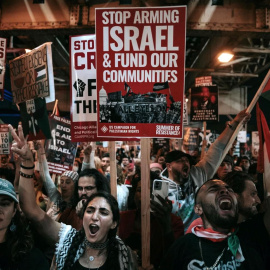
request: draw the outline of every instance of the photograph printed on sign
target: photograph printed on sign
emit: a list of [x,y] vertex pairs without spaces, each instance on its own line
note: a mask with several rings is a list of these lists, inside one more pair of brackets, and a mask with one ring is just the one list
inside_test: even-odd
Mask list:
[[97,63],[97,86],[98,136],[111,137],[126,137],[130,136],[147,137],[182,137],[182,125],[184,86],[185,31],[186,27],[185,16],[185,7],[172,7],[126,8],[96,8],[96,28],[97,54],[101,58]]

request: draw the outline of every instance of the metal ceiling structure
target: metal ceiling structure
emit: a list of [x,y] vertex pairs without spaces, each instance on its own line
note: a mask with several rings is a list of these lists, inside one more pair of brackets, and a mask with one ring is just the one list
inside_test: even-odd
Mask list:
[[[120,5],[130,7],[187,5],[186,65],[185,84],[185,93],[194,85],[195,77],[212,75],[214,84],[224,91],[229,91],[234,88],[245,86],[249,87],[254,78],[259,78],[270,66],[270,6],[269,1],[243,0],[170,0],[132,0],[130,5]],[[46,42],[52,42],[53,61],[56,90],[56,98],[62,101],[60,105],[60,110],[69,112],[69,35],[95,34],[95,7],[119,7],[121,1],[62,0],[45,0],[43,4],[33,4],[33,1],[7,0],[1,0],[1,13],[0,36],[9,38],[8,61],[23,52],[25,48],[32,49]],[[233,60],[227,64],[220,64],[217,60],[217,54],[224,49],[235,52]],[[53,104],[48,104],[48,109],[52,110]]]

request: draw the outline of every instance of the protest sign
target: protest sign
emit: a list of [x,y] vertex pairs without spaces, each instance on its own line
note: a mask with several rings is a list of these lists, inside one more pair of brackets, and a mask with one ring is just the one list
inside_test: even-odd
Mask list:
[[252,131],[252,157],[258,158],[256,157],[258,157],[259,149],[259,135],[258,131]]
[[199,77],[195,78],[195,85],[196,87],[201,86],[212,86],[212,76],[202,76],[204,77]]
[[70,120],[54,115],[49,118],[51,130],[52,139],[47,141],[45,148],[46,152],[46,156],[48,163],[49,171],[52,173],[61,174],[67,170],[72,170],[74,160],[76,155],[77,147],[77,143],[71,142],[71,135],[70,130],[71,124]]
[[155,155],[157,154],[160,149],[162,149],[162,152],[169,152],[170,150],[170,143],[169,139],[159,138],[153,138],[153,147],[152,154]]
[[84,35],[80,36],[70,36],[70,72],[71,76],[70,81],[71,118],[71,137],[72,141],[80,142],[89,141],[94,141],[97,136],[96,126],[97,116],[97,110],[96,71],[95,63],[96,53],[96,46],[95,35]]
[[49,123],[47,110],[46,106],[46,102],[44,98],[35,98],[37,99],[28,100],[19,104],[20,111],[23,130],[25,135],[29,134],[28,140],[33,141],[31,140],[49,139],[51,138],[50,127]]
[[11,87],[13,95],[13,99],[14,103],[19,103],[24,102],[28,100],[35,99],[39,97],[45,97],[47,103],[55,100],[54,82],[52,60],[51,43],[46,43],[38,47],[25,54],[14,59],[9,62],[10,66],[10,73]]
[[81,142],[103,140],[111,140],[107,138],[97,138],[97,101],[96,78],[96,35],[81,35],[79,36],[70,36],[70,71],[71,75],[70,79],[71,121],[71,140],[74,142]]
[[96,26],[97,54],[101,58],[97,63],[97,85],[98,97],[97,101],[98,119],[98,136],[109,137],[128,137],[132,136],[143,137],[149,137],[178,138],[182,137],[182,126],[184,83],[185,43],[186,19],[186,7],[176,7],[112,8],[96,8]]
[[218,119],[218,87],[216,86],[201,86],[199,87],[193,87],[191,91],[191,102],[190,121],[217,121]]
[[4,96],[4,82],[6,66],[6,54],[7,40],[4,38],[0,38],[0,100],[3,100]]
[[9,148],[9,129],[7,124],[0,124],[0,154],[9,154],[10,151],[9,150],[10,146]]

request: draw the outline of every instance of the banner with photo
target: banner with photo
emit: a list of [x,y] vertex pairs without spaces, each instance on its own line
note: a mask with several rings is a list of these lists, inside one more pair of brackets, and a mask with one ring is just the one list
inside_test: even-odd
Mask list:
[[1,38],[0,36],[0,100],[3,100],[4,98],[4,81],[6,69],[6,57],[7,39],[5,38]]
[[54,81],[52,59],[51,42],[47,42],[25,54],[14,59],[9,62],[10,68],[10,73],[11,87],[13,95],[13,99],[14,103],[19,103],[24,102],[28,100],[35,99],[39,97],[45,97],[47,103],[55,100],[55,96]]
[[191,90],[191,104],[190,117],[190,121],[218,121],[219,117],[218,110],[218,87],[216,86],[200,86],[198,87],[193,87]]
[[9,129],[7,124],[0,124],[0,154],[9,154],[10,152],[9,135]]
[[77,143],[71,142],[71,121],[67,119],[54,115],[49,117],[51,132],[52,140],[47,140],[45,148],[46,156],[50,173],[62,174],[65,170],[72,170],[74,160],[76,156],[77,147]]
[[144,137],[181,138],[182,134],[184,85],[185,48],[186,26],[186,7],[175,6],[171,7],[118,8],[96,8],[96,24],[97,54],[100,59],[97,63],[97,85],[98,97],[97,101],[98,123],[98,136],[109,137],[127,137],[131,136]]
[[19,106],[23,130],[25,135],[29,135],[28,139],[29,141],[45,139],[50,139],[51,137],[50,127],[49,123],[48,114],[46,106],[46,102],[44,98],[35,98],[37,99],[28,100],[25,102],[19,103],[18,106]]

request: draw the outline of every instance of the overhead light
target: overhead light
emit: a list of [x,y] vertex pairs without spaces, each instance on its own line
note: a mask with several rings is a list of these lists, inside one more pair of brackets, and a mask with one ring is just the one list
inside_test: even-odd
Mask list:
[[232,53],[228,52],[223,52],[218,56],[218,60],[222,63],[227,63],[232,59],[234,55]]
[[31,49],[25,49],[25,53],[31,52]]

